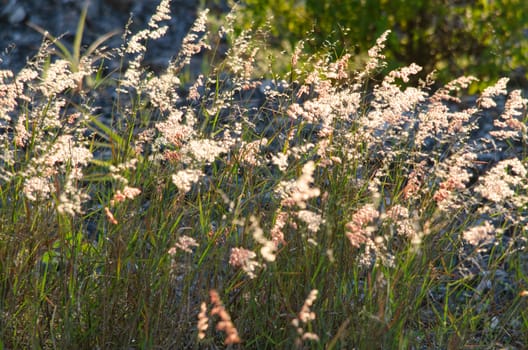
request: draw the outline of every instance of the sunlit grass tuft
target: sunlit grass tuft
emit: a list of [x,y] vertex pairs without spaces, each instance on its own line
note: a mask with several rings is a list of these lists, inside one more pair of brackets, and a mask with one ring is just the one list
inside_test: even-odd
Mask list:
[[[146,42],[162,36],[170,2],[162,1],[146,30],[133,34],[113,56],[123,63],[121,72],[110,74],[93,87],[77,84],[94,73],[94,60],[73,71],[69,61],[47,55],[46,43],[35,61],[20,73],[2,72],[0,91],[0,294],[0,348],[9,348],[312,348],[521,348],[528,342],[527,285],[527,237],[526,102],[518,91],[507,92],[505,79],[484,91],[474,107],[460,105],[459,97],[475,78],[461,78],[436,91],[429,91],[430,82],[411,87],[407,82],[422,69],[414,64],[391,72],[379,82],[372,77],[384,65],[383,48],[388,32],[377,41],[363,70],[350,75],[347,54],[336,61],[295,51],[288,77],[255,77],[258,53],[267,44],[246,33],[235,34],[227,24],[219,30],[233,45],[224,57],[214,57],[215,65],[189,85],[178,78],[193,55],[210,49],[206,12],[202,12],[185,40],[182,51],[160,75],[142,68]],[[490,132],[477,138],[479,118],[502,98],[506,101]]]

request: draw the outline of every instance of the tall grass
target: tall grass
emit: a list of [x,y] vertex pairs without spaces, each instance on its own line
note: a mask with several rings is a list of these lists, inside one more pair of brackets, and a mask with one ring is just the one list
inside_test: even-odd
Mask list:
[[[387,31],[369,52],[370,59],[363,70],[351,74],[347,68],[348,54],[336,61],[307,55],[296,49],[289,76],[258,79],[252,74],[258,52],[267,46],[248,32],[234,34],[229,19],[219,33],[208,33],[204,11],[184,41],[183,49],[159,76],[142,68],[145,44],[163,35],[170,2],[163,0],[145,31],[125,34],[124,46],[114,51],[97,50],[92,57],[123,61],[121,72],[105,72],[86,54],[75,72],[63,58],[49,58],[47,41],[37,56],[21,73],[1,72],[0,105],[2,156],[0,163],[0,348],[178,349],[189,348],[403,348],[523,348],[528,342],[527,180],[526,103],[519,91],[507,91],[505,78],[483,92],[473,107],[460,104],[459,97],[475,78],[460,78],[436,91],[429,91],[430,81],[411,87],[407,81],[421,69],[415,64],[393,71],[380,81],[371,79],[384,63],[383,49]],[[222,59],[216,57],[208,75],[186,84],[179,79],[193,55],[210,50],[218,36],[227,36],[233,46]],[[480,119],[502,100],[506,101],[485,138],[476,139]],[[92,84],[79,84],[90,77]]]

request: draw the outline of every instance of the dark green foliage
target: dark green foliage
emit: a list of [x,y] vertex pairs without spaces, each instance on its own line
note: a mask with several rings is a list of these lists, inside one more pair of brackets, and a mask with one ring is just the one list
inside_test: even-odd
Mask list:
[[335,43],[338,50],[346,48],[355,53],[366,52],[384,30],[390,29],[394,32],[389,38],[387,56],[392,68],[414,62],[424,67],[424,74],[437,70],[439,84],[462,75],[477,75],[482,82],[488,81],[504,75],[511,76],[517,84],[526,84],[526,58],[528,54],[528,2],[521,0],[490,1],[424,0],[338,0],[330,1],[308,0],[304,2],[292,0],[282,1],[247,0],[242,2],[246,12],[245,21],[260,25],[273,14],[272,27],[275,34],[291,43],[304,38],[307,31],[313,29],[315,40],[311,46],[312,50],[320,49],[324,43]]

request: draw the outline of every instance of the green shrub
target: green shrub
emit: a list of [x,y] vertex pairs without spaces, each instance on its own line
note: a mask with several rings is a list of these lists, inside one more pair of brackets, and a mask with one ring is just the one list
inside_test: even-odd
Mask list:
[[[436,69],[438,73],[438,81],[444,83],[461,75],[473,74],[485,81],[507,74],[511,76],[514,70],[522,68],[524,60],[528,53],[526,34],[528,19],[528,2],[521,0],[489,1],[418,0],[408,1],[368,0],[340,0],[330,1],[308,0],[301,2],[293,0],[281,1],[243,0],[246,22],[260,24],[271,15],[275,16],[272,24],[275,34],[291,43],[304,38],[306,31],[313,28],[315,40],[310,48],[315,51],[328,42],[336,43],[338,48],[358,53],[365,52],[376,38],[388,28],[394,33],[388,40],[387,59],[394,64],[390,68],[414,62],[424,67],[424,74]],[[525,83],[526,72],[518,71],[515,76]]]

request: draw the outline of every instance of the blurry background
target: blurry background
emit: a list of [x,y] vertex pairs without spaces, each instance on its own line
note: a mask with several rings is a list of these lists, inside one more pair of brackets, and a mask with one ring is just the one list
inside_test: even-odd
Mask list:
[[246,28],[253,20],[257,25],[264,24],[272,15],[271,26],[277,44],[287,48],[309,33],[313,33],[315,39],[307,46],[312,50],[317,50],[324,45],[333,45],[338,56],[345,48],[357,55],[358,62],[378,36],[387,29],[391,29],[386,54],[391,68],[415,62],[423,67],[425,73],[437,69],[439,81],[445,82],[461,75],[474,75],[483,81],[485,85],[501,76],[509,76],[512,80],[511,84],[526,87],[528,62],[528,1],[524,0],[310,0],[243,0],[246,15],[242,19]]
[[[367,50],[374,44],[377,37],[387,29],[391,29],[386,52],[389,63],[388,69],[414,62],[424,67],[424,75],[436,69],[439,82],[443,83],[461,75],[475,75],[482,81],[481,86],[489,85],[501,76],[511,77],[511,87],[528,87],[528,1],[524,0],[408,0],[240,0],[241,15],[237,21],[237,31],[267,24],[271,31],[269,52],[284,53],[283,59],[277,59],[276,70],[288,71],[289,56],[298,40],[312,38],[305,43],[305,48],[310,52],[328,51],[337,57],[343,54],[345,49],[355,54],[354,61],[358,66],[365,59]],[[55,36],[66,33],[64,39],[73,38],[84,0],[0,0],[0,48],[1,68],[20,69],[27,57],[35,53],[41,41],[42,35],[27,26],[28,21],[48,30]],[[144,27],[158,2],[151,0],[90,0],[85,39],[86,45],[103,34],[124,27],[130,13],[135,14],[132,30]],[[178,51],[180,42],[195,18],[199,7],[211,7],[211,14],[219,21],[233,3],[228,0],[173,0],[172,7],[174,16],[168,35],[153,47],[146,61],[155,68],[162,68],[166,61]],[[121,41],[118,35],[108,44],[118,46]]]

